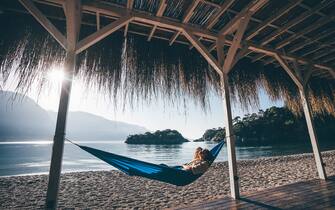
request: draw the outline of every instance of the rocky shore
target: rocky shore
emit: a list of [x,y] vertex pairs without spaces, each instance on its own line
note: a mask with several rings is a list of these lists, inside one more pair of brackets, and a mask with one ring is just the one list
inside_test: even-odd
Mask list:
[[[185,187],[178,187],[138,177],[130,177],[117,171],[97,171],[70,173],[62,174],[59,198],[59,208],[98,209],[160,209],[194,203],[201,201],[223,197],[229,194],[228,166],[226,162],[220,162],[213,165],[208,172],[195,182]],[[266,188],[270,188],[295,182],[317,178],[317,172],[313,156],[309,154],[275,157],[241,161],[238,162],[240,180],[242,193],[261,190]],[[35,175],[27,176],[0,177],[0,209],[36,209],[43,208],[46,193],[47,179],[47,175]],[[335,150],[322,153],[328,175],[335,175]]]

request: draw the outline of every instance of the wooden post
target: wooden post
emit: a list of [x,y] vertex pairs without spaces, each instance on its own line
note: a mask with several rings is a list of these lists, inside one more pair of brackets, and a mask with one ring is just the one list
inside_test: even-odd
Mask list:
[[73,75],[75,71],[76,59],[76,47],[80,26],[80,19],[81,7],[80,0],[69,0],[65,2],[65,9],[67,29],[67,52],[64,71],[65,73],[65,78],[62,83],[61,96],[60,100],[55,133],[53,146],[52,151],[51,163],[50,167],[46,203],[46,209],[56,209],[57,207],[58,195],[63,153],[67,114],[70,94],[71,90],[72,82]]
[[320,180],[321,179],[325,179],[327,178],[323,163],[322,158],[320,151],[316,134],[314,127],[315,127],[312,119],[311,108],[309,103],[308,100],[306,92],[306,85],[311,75],[311,73],[313,65],[311,64],[309,65],[309,69],[305,77],[302,77],[302,75],[298,68],[294,68],[292,69],[284,59],[278,54],[274,54],[274,57],[279,63],[298,87],[300,95],[304,113],[310,138],[313,150],[313,152]]
[[68,108],[70,91],[71,91],[72,79],[75,66],[75,59],[76,57],[74,52],[68,52],[66,57],[65,70],[67,79],[63,80],[60,100],[57,118],[57,121],[55,133],[53,145],[51,163],[49,173],[49,180],[48,184],[46,205],[47,209],[56,209],[57,205],[57,200],[59,188],[59,184],[62,164],[62,159],[63,153],[65,132],[66,124],[66,120]]
[[300,96],[302,101],[303,109],[307,125],[310,138],[312,146],[314,156],[318,172],[319,178],[321,179],[325,179],[327,178],[322,158],[319,147],[317,136],[314,127],[315,127],[312,118],[311,109],[307,96],[305,88],[299,88]]
[[221,88],[221,90],[223,102],[224,114],[224,119],[226,134],[227,154],[228,158],[229,172],[229,176],[231,193],[231,197],[235,199],[237,199],[240,197],[239,192],[239,179],[237,173],[236,153],[235,152],[235,138],[233,129],[232,118],[229,90],[228,75],[224,73],[220,76]]

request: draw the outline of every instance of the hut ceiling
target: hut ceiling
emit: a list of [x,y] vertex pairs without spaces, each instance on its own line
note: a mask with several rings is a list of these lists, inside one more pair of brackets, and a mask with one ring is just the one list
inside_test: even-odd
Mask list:
[[[264,66],[272,64],[280,66],[270,54],[274,52],[281,52],[287,59],[296,60],[308,66],[311,62],[316,65],[311,76],[334,78],[335,52],[335,41],[334,37],[335,31],[335,16],[333,12],[335,8],[335,0],[289,0],[275,1],[257,0],[264,3],[256,9],[247,28],[243,41],[245,45],[250,46],[244,54],[245,57],[249,57],[254,62],[260,61]],[[148,37],[148,41],[155,39],[163,39],[171,44],[183,44],[192,46],[178,29],[184,27],[192,29],[199,40],[209,46],[212,53],[216,55],[215,43],[218,33],[242,13],[255,1],[241,0],[87,0],[82,2],[84,11],[82,24],[96,26],[98,21],[101,27],[130,11],[134,19],[122,29],[125,33],[133,33]],[[61,6],[64,0],[33,0],[48,18],[63,20],[65,19]],[[3,0],[0,4],[1,12],[27,13],[26,11],[17,1]],[[226,44],[230,45],[229,39]],[[99,15],[99,21],[96,20]]]
[[[82,0],[82,27],[80,39],[127,15],[131,17],[130,21],[118,30],[119,34],[139,37],[135,42],[144,41],[158,43],[157,40],[166,42],[166,49],[170,46],[180,46],[184,53],[186,48],[191,51],[194,47],[182,31],[187,29],[209,52],[212,57],[217,58],[216,43],[220,34],[226,34],[223,51],[226,55],[229,47],[233,41],[233,33],[239,20],[247,13],[251,13],[252,15],[242,39],[240,47],[237,53],[242,63],[246,61],[255,65],[270,69],[283,69],[273,55],[280,55],[289,65],[299,67],[303,74],[311,75],[311,78],[329,80],[333,85],[335,77],[335,0],[284,0],[278,1],[262,0],[135,0]],[[62,7],[65,0],[31,0],[46,17],[55,24],[59,31],[65,34],[65,17]],[[17,0],[0,0],[0,14],[30,14]],[[246,80],[250,80],[249,86],[241,84],[239,88],[246,93],[252,93],[256,87],[251,87],[253,77],[244,75]],[[271,92],[274,99],[281,98],[270,83],[266,88]],[[187,87],[194,88],[193,94],[200,91],[202,83],[197,87]],[[243,74],[231,76],[237,80],[242,80]],[[272,73],[264,76],[270,81],[274,77]],[[113,43],[120,48],[122,44]],[[121,76],[117,74],[115,81]],[[200,75],[200,68],[196,75]],[[161,61],[165,59],[156,57]],[[242,67],[240,63],[236,68]],[[154,60],[152,65],[157,65]],[[288,95],[285,100],[290,100]],[[90,65],[94,67],[93,61]]]

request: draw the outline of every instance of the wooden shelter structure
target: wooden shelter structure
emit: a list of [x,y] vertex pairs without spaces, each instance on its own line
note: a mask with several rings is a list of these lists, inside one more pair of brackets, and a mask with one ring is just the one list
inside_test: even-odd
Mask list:
[[[258,0],[112,0],[20,0],[18,1],[1,1],[0,6],[1,12],[31,14],[66,51],[65,70],[69,79],[63,81],[52,154],[46,204],[48,208],[56,208],[64,143],[66,119],[71,87],[72,78],[75,72],[77,55],[86,50],[117,31],[123,31],[124,36],[130,34],[145,37],[148,42],[158,39],[167,42],[170,46],[177,45],[187,46],[191,50],[196,50],[207,62],[219,78],[224,111],[224,122],[226,129],[226,134],[231,192],[232,198],[239,198],[239,181],[236,161],[235,148],[230,99],[230,90],[228,85],[229,73],[241,60],[247,58],[250,62],[281,69],[286,72],[298,88],[312,146],[318,172],[320,179],[327,179],[313,123],[311,106],[307,96],[307,86],[311,78],[321,78],[333,84],[335,77],[335,41],[334,37],[335,31],[334,16],[335,0],[286,0],[280,1]],[[87,26],[94,27],[95,31],[85,36],[80,36],[80,29]],[[55,20],[65,23],[64,31],[54,24]]]

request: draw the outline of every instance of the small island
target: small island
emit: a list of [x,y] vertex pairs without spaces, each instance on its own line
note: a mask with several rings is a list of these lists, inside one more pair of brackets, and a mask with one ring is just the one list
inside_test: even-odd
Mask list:
[[185,142],[190,142],[182,136],[178,131],[169,129],[167,129],[162,131],[158,130],[152,133],[151,132],[147,132],[143,134],[139,134],[133,135],[128,136],[125,142],[125,143],[130,144],[181,144]]

